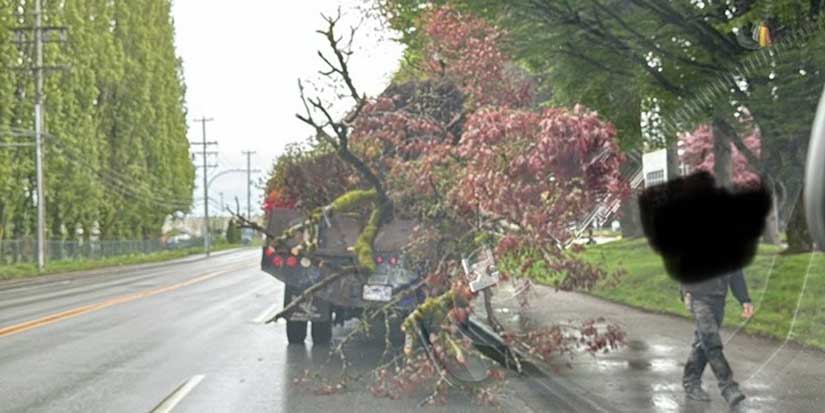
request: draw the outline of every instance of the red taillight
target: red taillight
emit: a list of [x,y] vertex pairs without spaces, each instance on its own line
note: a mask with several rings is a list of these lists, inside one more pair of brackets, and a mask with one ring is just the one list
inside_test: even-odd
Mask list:
[[289,267],[296,267],[298,264],[298,258],[295,256],[289,256],[286,260],[286,265]]
[[283,259],[281,256],[277,255],[272,260],[272,264],[276,267],[282,267],[283,265]]
[[266,247],[264,251],[265,256],[269,257],[273,255],[275,251],[274,248],[270,247]]
[[376,256],[375,259],[375,263],[381,265],[379,264],[383,264],[384,261],[382,256]]
[[393,256],[389,258],[389,264],[394,266],[398,264],[398,258],[394,256]]

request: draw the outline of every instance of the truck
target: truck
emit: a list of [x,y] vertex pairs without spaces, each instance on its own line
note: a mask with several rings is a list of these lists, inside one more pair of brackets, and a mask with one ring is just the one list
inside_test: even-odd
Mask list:
[[[310,326],[313,345],[323,345],[331,342],[333,325],[341,325],[347,320],[360,317],[369,310],[387,306],[396,294],[418,284],[422,276],[422,268],[407,259],[402,249],[408,243],[415,227],[415,221],[396,218],[380,227],[373,244],[375,270],[371,272],[348,275],[332,282],[295,307],[285,315],[287,339],[290,344],[304,343]],[[364,220],[357,214],[339,213],[319,220],[316,248],[311,251],[296,248],[308,234],[297,234],[281,246],[272,245],[272,239],[268,238],[262,252],[261,269],[284,283],[284,307],[313,286],[345,267],[355,268],[358,259],[352,249],[362,229]],[[267,230],[268,236],[278,236],[306,219],[301,210],[286,208],[274,208],[269,215]],[[422,291],[413,291],[391,305],[392,310],[399,316],[395,327],[400,329],[400,320],[426,298]]]

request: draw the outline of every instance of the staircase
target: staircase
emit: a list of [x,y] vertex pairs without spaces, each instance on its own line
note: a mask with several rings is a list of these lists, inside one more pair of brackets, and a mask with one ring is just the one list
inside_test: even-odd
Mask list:
[[[602,223],[606,222],[614,216],[620,209],[622,201],[620,197],[613,195],[607,195],[600,200],[595,208],[588,214],[586,218],[578,223],[573,231],[573,235],[568,241],[566,246],[572,245],[572,241],[578,239],[592,226],[594,222]],[[644,176],[641,166],[630,174],[623,177],[623,181],[628,183],[632,190],[642,187],[644,183]]]

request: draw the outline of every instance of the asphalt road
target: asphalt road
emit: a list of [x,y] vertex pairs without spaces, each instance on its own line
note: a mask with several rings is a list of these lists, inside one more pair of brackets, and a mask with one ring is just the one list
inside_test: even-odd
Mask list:
[[[316,384],[298,384],[293,381],[308,371],[335,378],[336,363],[327,363],[329,347],[313,346],[309,338],[305,346],[287,346],[283,324],[265,326],[260,320],[278,310],[282,301],[282,284],[258,270],[258,250],[243,250],[215,255],[208,259],[197,257],[168,263],[45,277],[21,282],[0,283],[0,412],[147,412],[151,411],[206,412],[420,411],[421,394],[397,401],[374,398],[367,389],[368,383],[355,383],[338,395],[324,396],[315,395]],[[505,411],[564,411],[562,402],[544,394],[527,380],[512,378],[501,391],[499,408]],[[384,348],[379,341],[362,339],[347,347],[352,373],[369,372],[378,362]],[[497,407],[481,406],[457,391],[445,406],[425,407],[423,411],[495,411]],[[337,341],[348,331],[346,326],[334,330]]]

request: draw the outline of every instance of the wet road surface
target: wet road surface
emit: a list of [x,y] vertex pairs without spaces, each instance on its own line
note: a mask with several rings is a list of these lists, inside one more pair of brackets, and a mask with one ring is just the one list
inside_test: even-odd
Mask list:
[[[685,401],[679,382],[692,327],[688,320],[647,313],[578,294],[555,293],[542,288],[524,317],[539,323],[604,316],[622,323],[629,336],[628,346],[614,353],[575,357],[572,370],[561,366],[548,377],[509,378],[499,393],[499,407],[480,405],[462,392],[452,392],[447,405],[418,407],[427,394],[417,394],[400,400],[376,399],[368,390],[370,380],[354,383],[338,395],[315,395],[318,383],[295,383],[307,371],[337,377],[338,363],[329,361],[329,347],[313,346],[309,337],[304,346],[287,346],[283,325],[262,325],[261,321],[279,309],[282,302],[282,284],[258,270],[259,251],[243,250],[215,255],[211,259],[193,258],[167,263],[0,283],[0,412],[149,412],[156,408],[162,412],[351,412],[374,411],[474,412],[500,411],[515,412],[716,412],[728,410],[719,397],[710,371],[705,373],[705,387],[715,400],[709,404]],[[739,411],[766,412],[822,412],[825,389],[825,354],[770,340],[762,340],[726,331],[724,338],[732,337],[725,350],[748,398]],[[358,339],[345,348],[351,374],[367,373],[379,364],[384,348],[381,340]],[[503,303],[502,319],[514,316],[518,311],[513,301]],[[352,324],[334,329],[334,340],[339,340],[352,328]]]
[[[258,270],[260,251],[252,249],[214,255],[209,259],[188,259],[170,263],[46,277],[18,282],[0,283],[0,412],[148,412],[161,405],[158,411],[201,412],[398,411],[422,411],[418,406],[422,396],[395,401],[374,398],[367,389],[369,383],[357,384],[338,395],[316,396],[313,385],[293,383],[305,370],[334,372],[336,363],[327,364],[329,347],[313,346],[309,337],[305,346],[287,346],[283,325],[263,325],[260,321],[277,310],[282,302],[282,284]],[[556,402],[530,389],[527,383],[515,379],[502,391],[500,407],[506,411],[548,411]],[[353,373],[371,371],[384,351],[382,343],[375,340],[358,340],[346,349]],[[471,399],[456,392],[446,406],[424,407],[424,411],[497,411],[493,408],[475,405]],[[335,327],[336,340],[346,334],[346,328]]]
[[[567,368],[565,359],[547,368],[559,384],[588,399],[608,412],[731,412],[721,397],[711,370],[707,368],[703,377],[704,387],[713,400],[709,403],[692,401],[685,398],[681,383],[684,365],[693,336],[693,323],[689,320],[673,316],[649,313],[582,294],[561,292],[542,286],[535,286],[530,300],[532,304],[526,311],[521,311],[507,288],[502,288],[498,302],[499,316],[503,321],[525,320],[537,326],[603,317],[620,324],[627,334],[627,345],[620,350],[595,356],[581,354],[570,361],[572,368]],[[790,342],[748,336],[739,330],[724,328],[722,332],[725,354],[747,399],[733,410],[737,412],[825,412],[825,352],[807,349]]]

